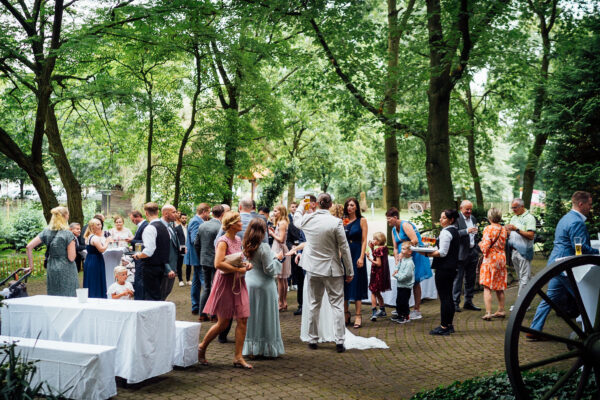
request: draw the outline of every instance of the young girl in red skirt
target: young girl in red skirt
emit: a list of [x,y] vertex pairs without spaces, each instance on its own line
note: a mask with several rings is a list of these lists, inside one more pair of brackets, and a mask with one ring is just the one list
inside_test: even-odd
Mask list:
[[[380,232],[376,232],[373,236],[373,240],[368,243],[372,251],[372,257],[369,253],[368,257],[371,262],[371,268],[369,288],[371,295],[372,312],[371,321],[375,321],[379,317],[384,317],[387,315],[385,311],[385,305],[381,293],[386,291],[391,290],[390,275],[388,259],[388,249],[386,245],[386,237],[384,233]],[[379,311],[376,309],[379,304]]]

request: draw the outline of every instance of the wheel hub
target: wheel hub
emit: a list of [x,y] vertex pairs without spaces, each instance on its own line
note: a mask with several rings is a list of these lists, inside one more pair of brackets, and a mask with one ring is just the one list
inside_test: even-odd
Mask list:
[[595,364],[600,364],[600,333],[596,332],[598,333],[594,333],[587,338],[584,343],[585,349],[585,354],[587,354],[587,359],[591,361]]

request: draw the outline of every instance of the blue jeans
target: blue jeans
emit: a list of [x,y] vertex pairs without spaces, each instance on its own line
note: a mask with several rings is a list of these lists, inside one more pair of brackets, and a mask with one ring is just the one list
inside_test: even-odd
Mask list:
[[[574,292],[567,277],[561,274],[555,277],[550,280],[546,294],[555,304],[561,305],[565,304],[569,299],[569,294],[574,297]],[[542,331],[547,317],[551,310],[550,305],[543,299],[539,304],[530,327],[532,329]]]
[[196,312],[196,311],[200,312],[199,307],[200,309],[200,297],[201,287],[203,283],[202,274],[202,270],[200,266],[194,264],[193,269],[193,274],[192,281],[191,294],[192,312]]
[[206,304],[212,288],[212,284],[215,272],[215,268],[210,266],[200,266],[202,273],[202,292],[200,298],[200,308],[199,310],[201,314]]

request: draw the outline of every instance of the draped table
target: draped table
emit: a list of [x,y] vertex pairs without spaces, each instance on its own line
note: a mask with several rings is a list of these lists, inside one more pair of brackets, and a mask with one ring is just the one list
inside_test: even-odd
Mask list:
[[2,324],[2,335],[29,338],[36,338],[59,341],[113,346],[117,348],[115,360],[115,375],[126,379],[128,383],[136,383],[171,371],[174,354],[174,345],[176,336],[175,325],[175,305],[170,302],[142,301],[103,299],[88,299],[88,303],[79,303],[76,297],[39,296],[3,300],[4,307],[0,308]]
[[[577,283],[578,288],[580,292],[583,303],[589,317],[592,325],[595,323],[595,318],[597,314],[598,300],[600,297],[600,268],[592,265],[586,265],[573,269],[573,274]],[[600,249],[600,240],[591,240],[591,246],[596,249]],[[582,322],[580,317],[578,317],[578,321]]]
[[[395,264],[396,264],[393,256],[388,256],[388,260],[390,272],[391,290],[382,293],[383,300],[386,305],[394,307],[396,306],[396,277],[391,276],[394,270]],[[435,271],[432,271],[434,275],[432,277],[421,282],[421,288],[422,292],[421,299],[437,299],[437,292],[434,279],[435,275]],[[370,279],[371,266],[371,262],[367,259],[366,267],[368,275]],[[411,296],[409,302],[409,306],[414,306],[414,294],[411,290]],[[369,289],[368,293],[369,299],[363,302],[370,304],[371,292]]]
[[114,368],[116,351],[115,347],[63,342],[4,336],[0,336],[0,344],[16,344],[15,352],[28,361],[36,361],[37,370],[30,384],[34,386],[45,381],[50,387],[50,391],[45,384],[42,391],[46,394],[56,394],[61,393],[67,398],[71,399],[100,400],[109,398],[117,395]]
[[105,265],[105,274],[107,289],[109,288],[111,284],[115,282],[114,273],[114,268],[119,265],[121,265],[121,259],[124,253],[124,248],[108,248],[103,254]]

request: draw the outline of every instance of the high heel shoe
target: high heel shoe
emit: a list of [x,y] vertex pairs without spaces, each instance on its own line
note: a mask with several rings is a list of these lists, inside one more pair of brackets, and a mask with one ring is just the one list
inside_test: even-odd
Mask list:
[[345,326],[350,326],[351,324],[351,313],[348,311],[346,311],[345,314]]
[[362,324],[362,316],[361,314],[357,314],[355,317],[354,328],[356,329],[361,328]]
[[208,366],[209,364],[205,357],[206,349],[199,346],[198,347],[198,362],[199,364],[204,366]]
[[241,359],[242,360],[234,360],[233,362],[233,366],[234,368],[253,369],[253,367],[252,365],[247,363],[245,360]]

